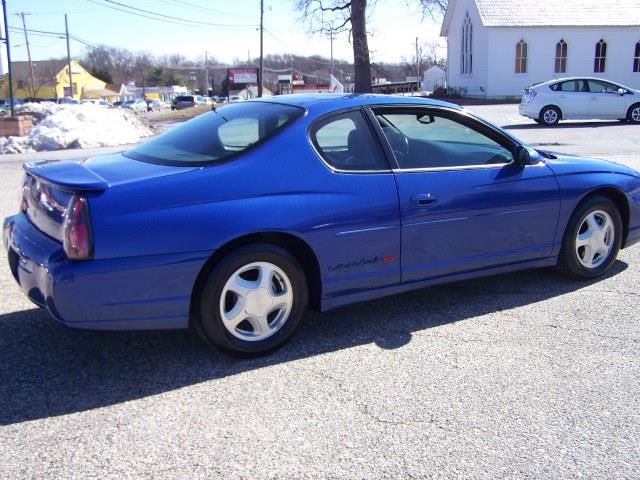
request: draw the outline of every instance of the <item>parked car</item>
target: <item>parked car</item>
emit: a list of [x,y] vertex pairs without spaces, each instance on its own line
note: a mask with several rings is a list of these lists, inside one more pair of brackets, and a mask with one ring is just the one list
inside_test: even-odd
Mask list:
[[103,99],[86,99],[81,101],[82,104],[87,104],[87,103],[95,105],[100,107],[107,108],[112,108],[112,106],[110,103]]
[[[0,116],[2,116],[10,114],[11,110],[11,100],[9,99],[0,99]],[[25,103],[23,99],[14,98],[13,100],[13,104],[14,108]]]
[[74,98],[68,97],[53,97],[49,98],[46,98],[38,101],[45,102],[59,104],[78,104],[82,103],[78,100]]
[[115,108],[122,107],[123,103],[125,102],[123,101],[116,101],[113,103],[113,107]]
[[203,103],[204,102],[203,97],[196,95],[181,95],[174,98],[172,102],[172,110],[178,110],[186,108],[190,108]]
[[63,324],[78,328],[112,330],[133,329],[192,328],[208,342],[236,354],[260,354],[280,346],[295,332],[308,305],[321,311],[431,285],[530,268],[556,266],[563,274],[584,279],[597,278],[610,269],[620,249],[640,242],[640,173],[619,164],[551,153],[529,147],[503,130],[454,105],[425,99],[376,95],[290,95],[226,105],[188,121],[124,153],[93,157],[84,161],[26,163],[20,211],[3,222],[10,269],[25,294]]
[[245,101],[244,97],[237,95],[233,95],[229,97],[228,102],[231,103],[240,102]]
[[640,124],[640,91],[631,88],[620,84],[597,78],[587,78],[569,77],[550,81],[530,86],[524,90],[519,110],[521,115],[531,118],[537,122],[547,126],[556,125],[560,120],[573,119],[618,119]]
[[147,106],[147,102],[142,99],[135,99],[133,100],[128,100],[122,103],[122,108],[130,109],[137,113],[147,112],[148,108]]

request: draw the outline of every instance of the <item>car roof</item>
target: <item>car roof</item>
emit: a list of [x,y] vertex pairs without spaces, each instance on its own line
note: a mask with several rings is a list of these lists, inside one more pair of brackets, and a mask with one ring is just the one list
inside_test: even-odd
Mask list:
[[316,94],[295,94],[266,97],[260,100],[267,101],[272,101],[305,107],[316,104],[323,103],[335,103],[336,105],[347,103],[362,105],[401,104],[415,104],[441,106],[447,106],[459,108],[458,106],[447,102],[420,97],[401,96],[397,95],[371,94],[336,94],[318,93]]
[[530,88],[537,88],[537,87],[550,85],[565,81],[582,80],[593,80],[600,81],[608,83],[613,84],[631,91],[637,92],[639,90],[635,88],[627,86],[627,85],[620,82],[608,79],[596,77],[582,76],[574,76],[570,77],[565,77],[549,80],[545,82],[540,83],[531,85]]
[[398,105],[434,106],[447,107],[459,110],[463,107],[448,102],[421,97],[414,97],[394,95],[372,94],[320,94],[299,94],[283,95],[250,100],[251,101],[258,101],[285,104],[304,108],[309,111],[317,114],[354,107],[365,106]]
[[584,80],[592,80],[601,81],[609,83],[620,84],[619,82],[607,79],[595,77],[581,76],[574,76],[570,77],[565,77],[557,78],[536,84],[534,86],[544,85],[548,84],[552,84],[565,81]]

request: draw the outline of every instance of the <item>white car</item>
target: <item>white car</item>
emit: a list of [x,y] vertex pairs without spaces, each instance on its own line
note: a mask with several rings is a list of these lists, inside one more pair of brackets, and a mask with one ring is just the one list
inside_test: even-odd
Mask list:
[[140,113],[147,112],[148,108],[147,103],[142,99],[137,99],[133,100],[128,100],[124,102],[120,107],[130,109],[136,113]]
[[105,100],[101,99],[97,100],[98,99],[87,99],[81,101],[81,104],[92,104],[100,107],[107,108],[111,108],[112,106],[110,103]]
[[548,126],[556,125],[559,120],[572,119],[617,119],[624,120],[634,123],[640,123],[640,91],[602,79],[583,77],[573,77],[553,80],[530,86],[524,90],[519,110],[520,115],[530,118],[541,124]]

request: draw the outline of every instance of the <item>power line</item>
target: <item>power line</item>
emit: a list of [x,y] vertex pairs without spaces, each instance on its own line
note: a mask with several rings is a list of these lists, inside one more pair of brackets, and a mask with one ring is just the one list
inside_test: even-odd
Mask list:
[[169,3],[170,2],[179,5],[187,6],[198,9],[203,11],[210,12],[215,14],[226,15],[245,18],[254,18],[253,16],[245,15],[229,12],[227,12],[198,5],[184,1],[178,0],[159,0],[165,3]]
[[89,2],[103,7],[122,12],[132,15],[153,20],[161,22],[174,24],[176,25],[189,27],[200,28],[207,28],[202,26],[183,23],[168,20],[164,20],[160,18],[153,17],[146,15],[140,14],[108,5],[103,4],[98,2],[94,0],[86,0]]
[[[58,32],[46,31],[34,29],[26,29],[29,33],[36,36],[49,37],[54,37],[58,39],[65,39],[65,32]],[[73,40],[92,48],[100,48],[95,45],[91,43],[87,40],[72,34],[68,36]],[[22,32],[23,30],[16,27],[9,27],[10,30],[14,32]]]
[[[35,29],[27,29],[27,32],[42,36],[59,36],[64,37],[65,35],[64,33],[39,30]],[[10,30],[15,31],[22,32],[23,30],[16,27],[9,27]]]
[[[102,1],[128,10],[120,10],[128,13],[140,16],[146,16],[141,14],[151,15],[158,20],[167,19],[163,21],[169,21],[173,23],[179,22],[194,25],[192,26],[219,27],[242,28],[255,27],[255,24],[248,25],[232,24],[226,24],[206,22],[180,17],[166,15],[148,10],[135,7],[113,0],[102,0]],[[102,6],[118,10],[120,9],[91,0],[91,3],[95,3]],[[133,12],[142,12],[137,14]]]

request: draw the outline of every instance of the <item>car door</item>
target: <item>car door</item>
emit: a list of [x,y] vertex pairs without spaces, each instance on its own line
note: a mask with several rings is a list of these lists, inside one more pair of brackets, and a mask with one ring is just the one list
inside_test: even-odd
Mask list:
[[497,130],[460,112],[448,109],[428,108],[374,108],[373,113],[397,163],[394,170],[399,196],[402,238],[402,281],[407,282],[547,257],[551,255],[559,212],[559,192],[553,173],[543,162],[533,165],[517,165],[514,160],[515,142]]
[[628,104],[627,97],[618,93],[619,86],[611,83],[599,80],[588,80],[588,84],[590,92],[589,113],[589,118],[608,119],[622,119],[626,118]]
[[589,114],[590,93],[589,93],[587,81],[582,79],[575,79],[561,82],[552,86],[552,90],[554,93],[553,98],[560,107],[562,112],[563,119],[574,119],[587,118]]
[[[310,130],[309,137],[316,152],[330,170],[330,174],[317,176],[316,182],[322,182],[322,190],[325,194],[325,203],[315,211],[309,211],[323,227],[317,232],[324,239],[314,247],[319,258],[323,258],[323,295],[328,298],[399,284],[401,279],[400,250],[400,238],[401,234],[397,192],[395,177],[369,120],[362,109],[358,107],[330,114],[316,121]],[[325,230],[330,231],[330,242],[326,237]]]

